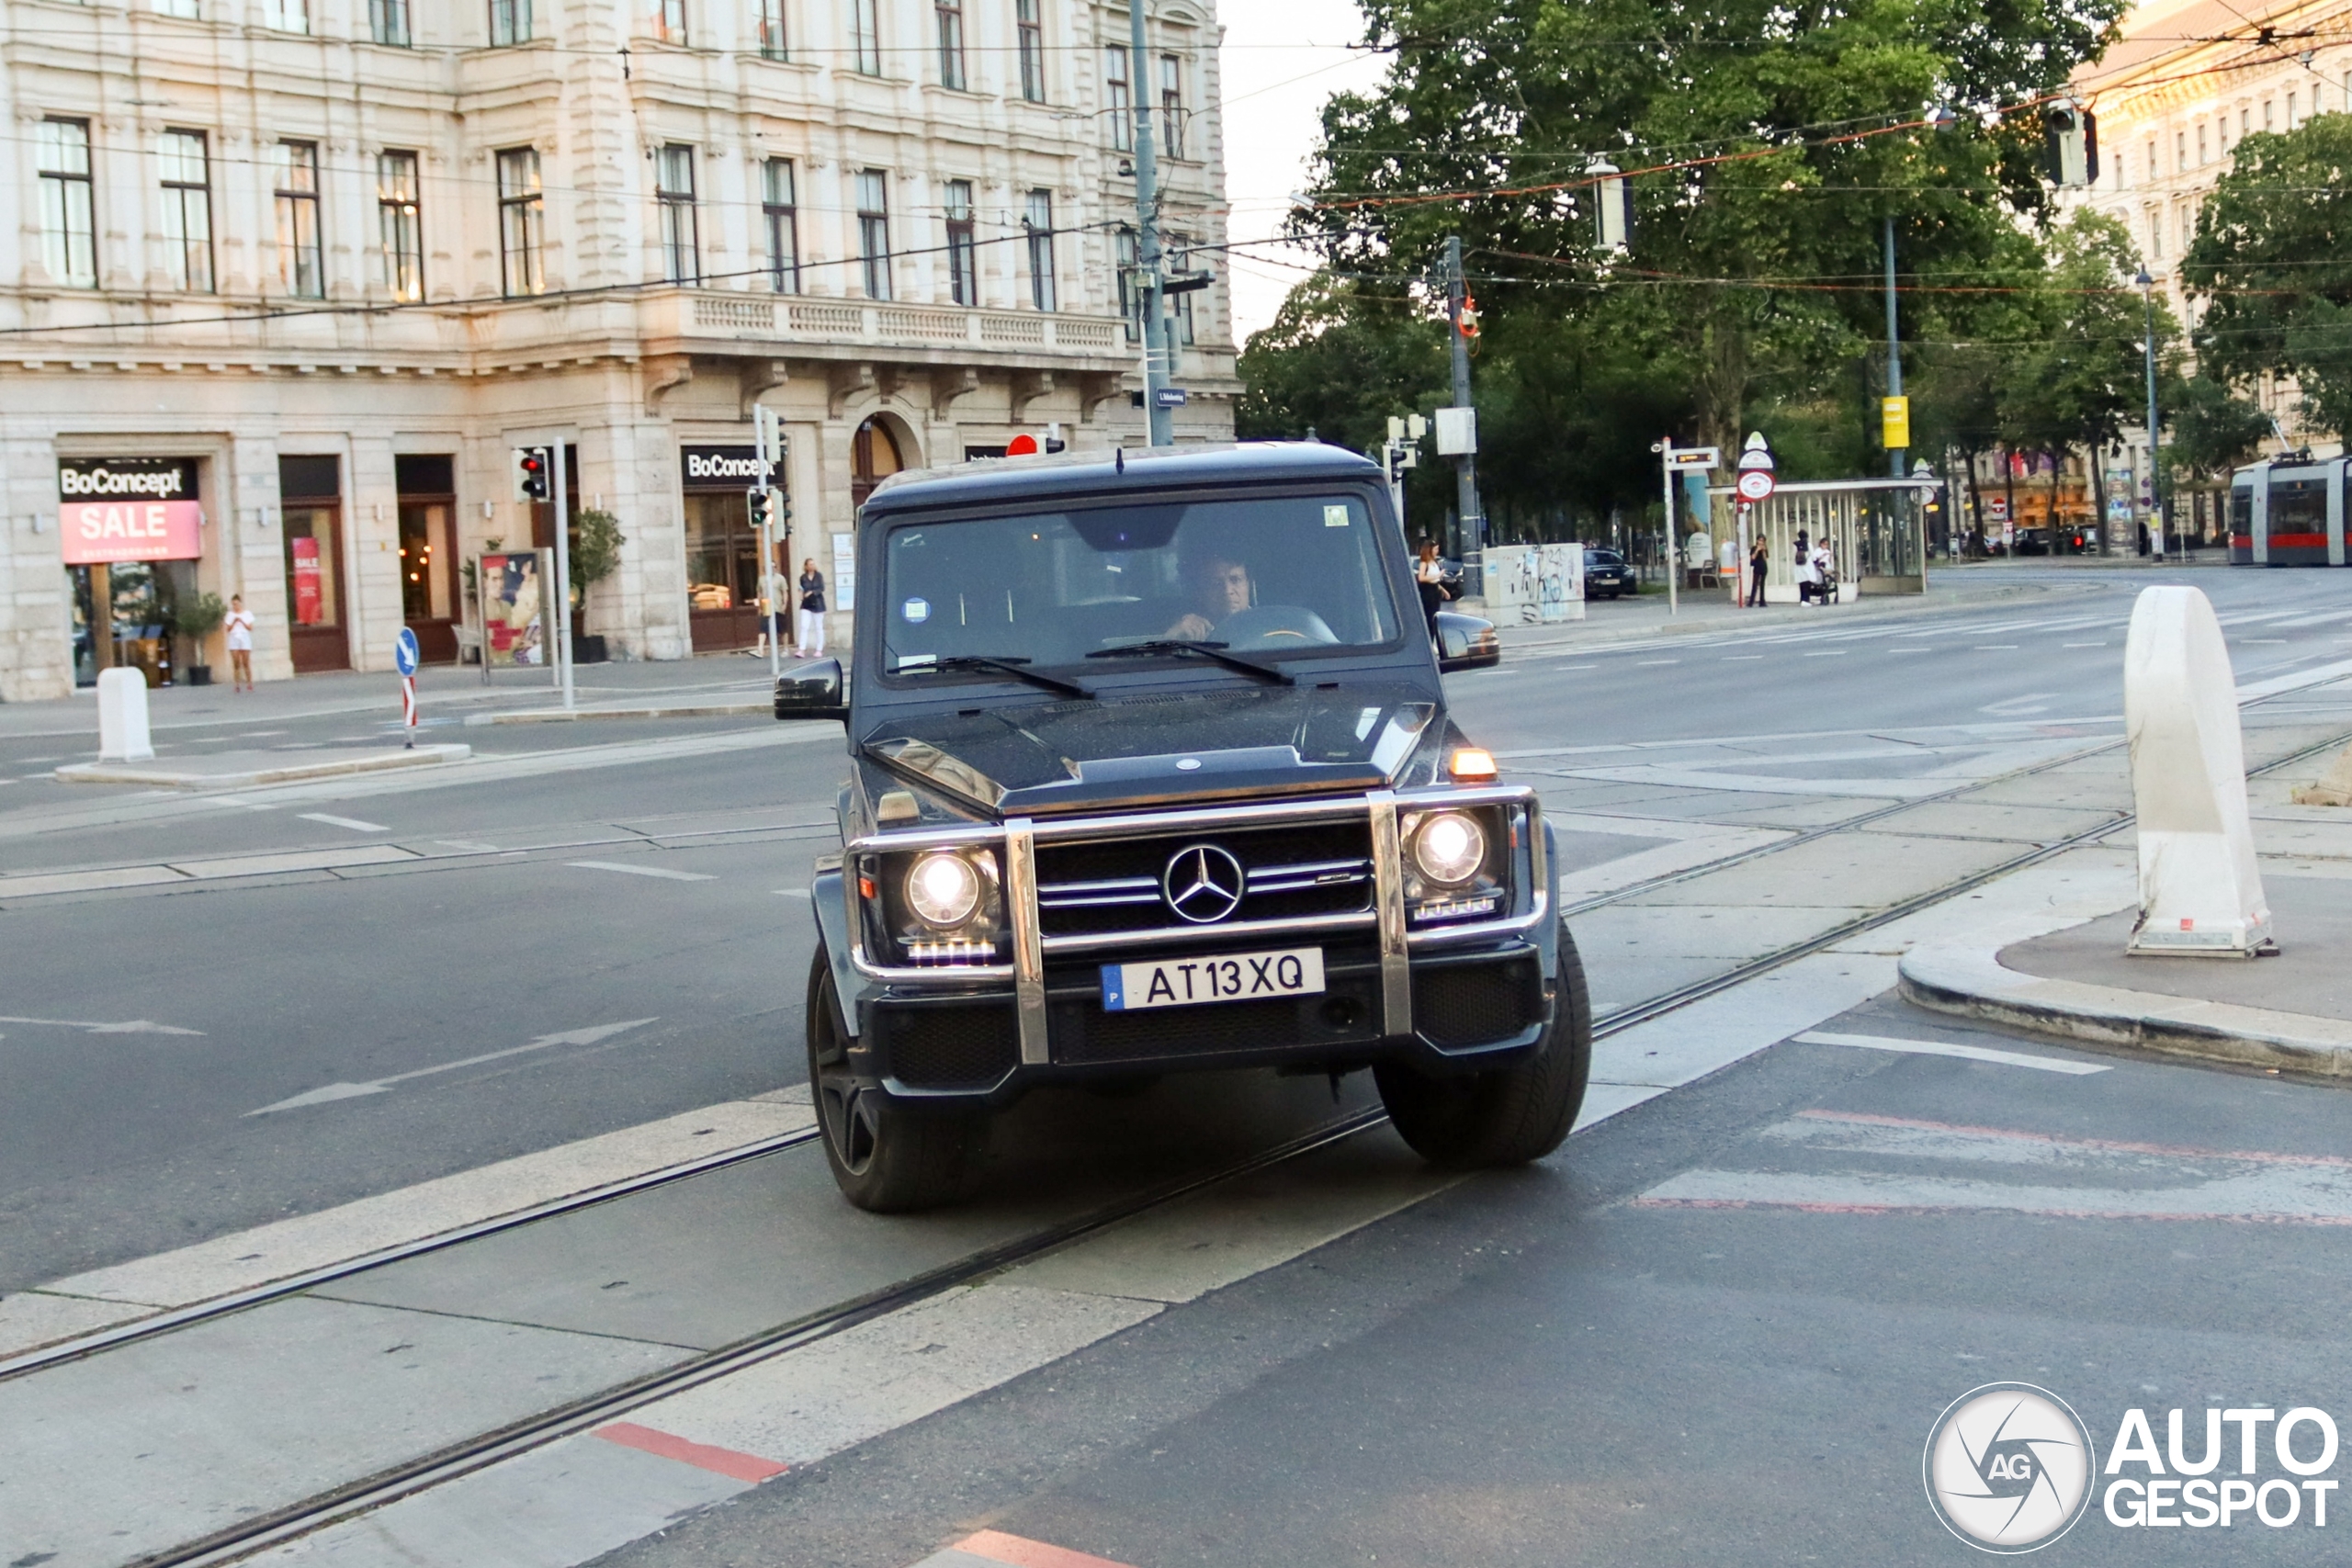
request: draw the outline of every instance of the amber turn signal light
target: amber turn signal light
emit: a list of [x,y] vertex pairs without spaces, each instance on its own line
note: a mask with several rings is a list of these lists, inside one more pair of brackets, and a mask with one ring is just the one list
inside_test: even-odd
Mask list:
[[1498,765],[1491,752],[1480,748],[1460,748],[1453,752],[1449,766],[1450,774],[1458,782],[1490,782],[1498,776]]

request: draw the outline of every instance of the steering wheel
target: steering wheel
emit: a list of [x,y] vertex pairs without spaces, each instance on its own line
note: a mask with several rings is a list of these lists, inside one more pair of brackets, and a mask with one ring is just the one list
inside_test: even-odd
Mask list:
[[1333,645],[1340,640],[1321,616],[1308,608],[1292,605],[1257,605],[1235,613],[1216,626],[1213,636],[1237,651],[1282,648],[1301,645]]

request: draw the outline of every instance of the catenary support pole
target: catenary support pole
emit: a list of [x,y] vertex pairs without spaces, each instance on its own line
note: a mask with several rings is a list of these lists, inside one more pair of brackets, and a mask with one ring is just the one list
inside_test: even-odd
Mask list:
[[1161,406],[1160,391],[1167,387],[1171,367],[1162,303],[1163,271],[1159,224],[1155,151],[1152,133],[1145,0],[1130,0],[1130,77],[1133,110],[1140,288],[1144,346],[1144,400],[1148,445],[1156,447],[1172,446],[1172,410]]
[[2155,528],[2158,555],[2166,554],[2159,437],[2154,326],[2153,309],[2153,279],[2143,265],[2137,279],[2143,291],[2145,391],[2152,520]]
[[564,443],[559,440],[550,446],[555,516],[555,646],[563,708],[568,710],[576,706],[571,629],[568,489]]
[[[1883,222],[1884,302],[1887,334],[1887,397],[1897,398],[1904,396],[1896,287],[1894,224],[1890,215]],[[1889,448],[1890,476],[1898,479],[1905,477],[1905,449]]]
[[[1465,592],[1483,595],[1483,550],[1486,530],[1478,496],[1475,452],[1457,457],[1457,502]],[[1453,407],[1473,407],[1467,342],[1460,328],[1466,288],[1459,235],[1447,236],[1445,259]]]

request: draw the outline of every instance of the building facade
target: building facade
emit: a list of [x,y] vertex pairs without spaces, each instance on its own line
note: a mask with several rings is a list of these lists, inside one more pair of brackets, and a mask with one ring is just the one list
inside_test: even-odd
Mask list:
[[[1073,447],[1141,444],[1139,333],[1125,267],[1136,258],[1131,111],[1141,90],[1161,142],[1162,227],[1182,262],[1217,271],[1225,233],[1215,8],[1207,0],[1150,0],[1147,59],[1130,60],[1127,10],[1084,0],[7,0],[13,44],[0,77],[17,130],[16,223],[0,226],[0,701],[59,697],[108,664],[220,664],[220,645],[173,635],[175,606],[196,592],[241,595],[256,622],[256,674],[388,668],[402,625],[442,660],[479,639],[474,563],[483,552],[553,545],[554,507],[514,498],[513,448],[560,451],[572,510],[607,513],[624,538],[610,573],[586,589],[581,623],[621,658],[675,659],[751,642],[763,575],[745,495],[754,404],[776,410],[788,442],[786,574],[848,562],[858,503],[889,471],[998,453],[1014,434],[1059,427]],[[1174,298],[1180,441],[1227,438],[1238,384],[1223,284]]]
[[[2132,235],[2145,267],[2183,323],[2194,326],[2199,306],[2182,286],[2177,269],[2195,236],[2198,216],[2216,180],[2229,169],[2233,148],[2248,133],[2292,130],[2314,115],[2352,111],[2352,0],[2306,0],[2239,6],[2225,0],[2175,0],[2134,8],[2119,39],[2099,62],[2076,73],[2074,87],[2096,116],[2101,165],[2096,182],[2069,199],[2111,216]],[[2267,375],[2248,392],[2276,421],[2285,438],[2266,445],[2335,446],[2304,428],[2293,378]],[[2172,496],[2171,530],[2210,541],[2222,534],[2219,492],[2210,486]],[[2128,481],[2146,509],[2150,469],[2145,428],[2128,429],[2121,448],[2103,455],[2109,491]],[[2110,522],[2124,517],[2110,499]]]

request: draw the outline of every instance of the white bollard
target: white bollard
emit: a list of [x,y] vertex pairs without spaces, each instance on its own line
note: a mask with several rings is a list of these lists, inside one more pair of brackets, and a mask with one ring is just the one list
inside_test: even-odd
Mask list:
[[154,758],[150,734],[147,685],[141,671],[118,667],[100,671],[97,680],[101,761],[140,761]]
[[2233,676],[2222,635],[2209,601],[2195,588],[2170,586],[2144,589],[2134,606],[2125,656],[2125,709],[2138,827],[2139,918],[2126,953],[2245,956],[2272,947],[2271,919],[2256,864],[2245,790],[2242,737]]

